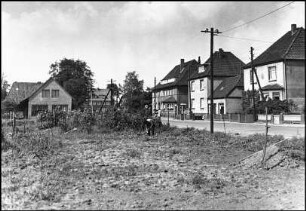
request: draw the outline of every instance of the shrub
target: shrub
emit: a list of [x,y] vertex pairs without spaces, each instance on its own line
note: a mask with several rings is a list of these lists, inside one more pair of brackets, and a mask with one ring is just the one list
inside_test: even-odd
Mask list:
[[47,134],[34,132],[30,132],[32,133],[22,133],[16,134],[16,135],[13,140],[13,143],[17,145],[16,146],[17,152],[27,154],[32,154],[38,157],[39,158],[41,158],[55,151],[55,149],[60,148],[62,145],[61,141],[57,140],[56,140],[51,136]]

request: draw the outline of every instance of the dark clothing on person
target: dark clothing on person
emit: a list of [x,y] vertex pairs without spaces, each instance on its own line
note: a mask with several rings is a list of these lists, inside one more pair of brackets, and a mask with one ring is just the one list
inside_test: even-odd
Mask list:
[[149,136],[152,135],[154,135],[155,125],[153,119],[149,119],[151,118],[145,120],[145,127],[146,131]]

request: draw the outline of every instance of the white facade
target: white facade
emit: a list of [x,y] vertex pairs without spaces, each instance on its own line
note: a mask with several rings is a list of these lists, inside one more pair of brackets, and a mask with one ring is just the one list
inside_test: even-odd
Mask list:
[[[192,103],[192,112],[195,113],[209,113],[208,108],[208,103],[210,103],[210,100],[208,100],[208,96],[210,95],[210,80],[206,77],[202,78],[196,79],[190,81],[190,84],[192,84],[193,89],[190,91],[191,97],[190,96]],[[214,79],[214,88],[218,88],[216,87],[223,81],[219,79],[218,79]]]
[[[272,85],[277,84],[283,87],[284,87],[286,86],[285,81],[285,66],[283,62],[278,62],[256,67],[256,71],[259,79],[261,87],[263,87],[267,85]],[[245,91],[249,90],[252,90],[251,77],[251,68],[249,68],[244,70],[244,89]],[[267,95],[272,99],[279,94],[279,99],[284,101],[285,97],[286,99],[284,90],[272,90],[270,91],[263,91],[264,95]],[[255,81],[254,88],[255,90],[259,90],[259,88],[256,77],[254,74],[254,83]]]

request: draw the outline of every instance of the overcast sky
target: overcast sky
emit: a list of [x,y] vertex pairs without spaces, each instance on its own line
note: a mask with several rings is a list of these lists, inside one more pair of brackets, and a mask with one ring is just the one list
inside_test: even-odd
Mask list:
[[[1,1],[1,70],[4,74],[7,81],[11,84],[15,81],[28,82],[46,81],[49,77],[49,65],[64,58],[82,60],[86,62],[94,74],[95,87],[105,88],[111,77],[117,83],[123,84],[127,72],[135,71],[139,74],[139,79],[144,80],[145,88],[154,86],[154,76],[158,83],[182,58],[187,61],[201,57],[202,63],[209,58],[210,50],[210,35],[199,32],[207,28],[213,27],[221,32],[247,22],[289,3],[289,1],[253,2],[130,2],[6,2]],[[233,37],[268,41],[264,42],[237,39],[219,36],[215,38],[214,50],[221,48],[225,51],[230,51],[247,64],[250,60],[250,46],[254,47],[255,58],[290,29],[292,22],[305,29],[305,1],[295,2],[280,10],[254,22],[227,32],[220,35]]]

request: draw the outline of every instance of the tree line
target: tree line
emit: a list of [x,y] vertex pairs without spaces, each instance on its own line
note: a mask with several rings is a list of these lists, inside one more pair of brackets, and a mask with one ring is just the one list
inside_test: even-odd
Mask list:
[[[94,75],[90,68],[85,61],[63,58],[59,62],[55,62],[50,65],[49,75],[55,79],[72,97],[72,109],[79,110],[77,109],[83,110],[86,106],[86,104],[89,100],[93,91]],[[121,100],[121,104],[120,105],[130,112],[136,112],[140,109],[144,109],[145,105],[151,105],[152,98],[151,97],[152,92],[148,87],[144,91],[144,81],[139,79],[138,74],[134,71],[130,72],[127,72],[123,85],[114,83],[108,84],[106,88],[113,90],[113,101],[120,96]],[[10,85],[8,83],[4,78],[3,72],[1,75],[1,101],[3,106],[9,105],[12,106],[12,102],[4,102],[9,90]]]

